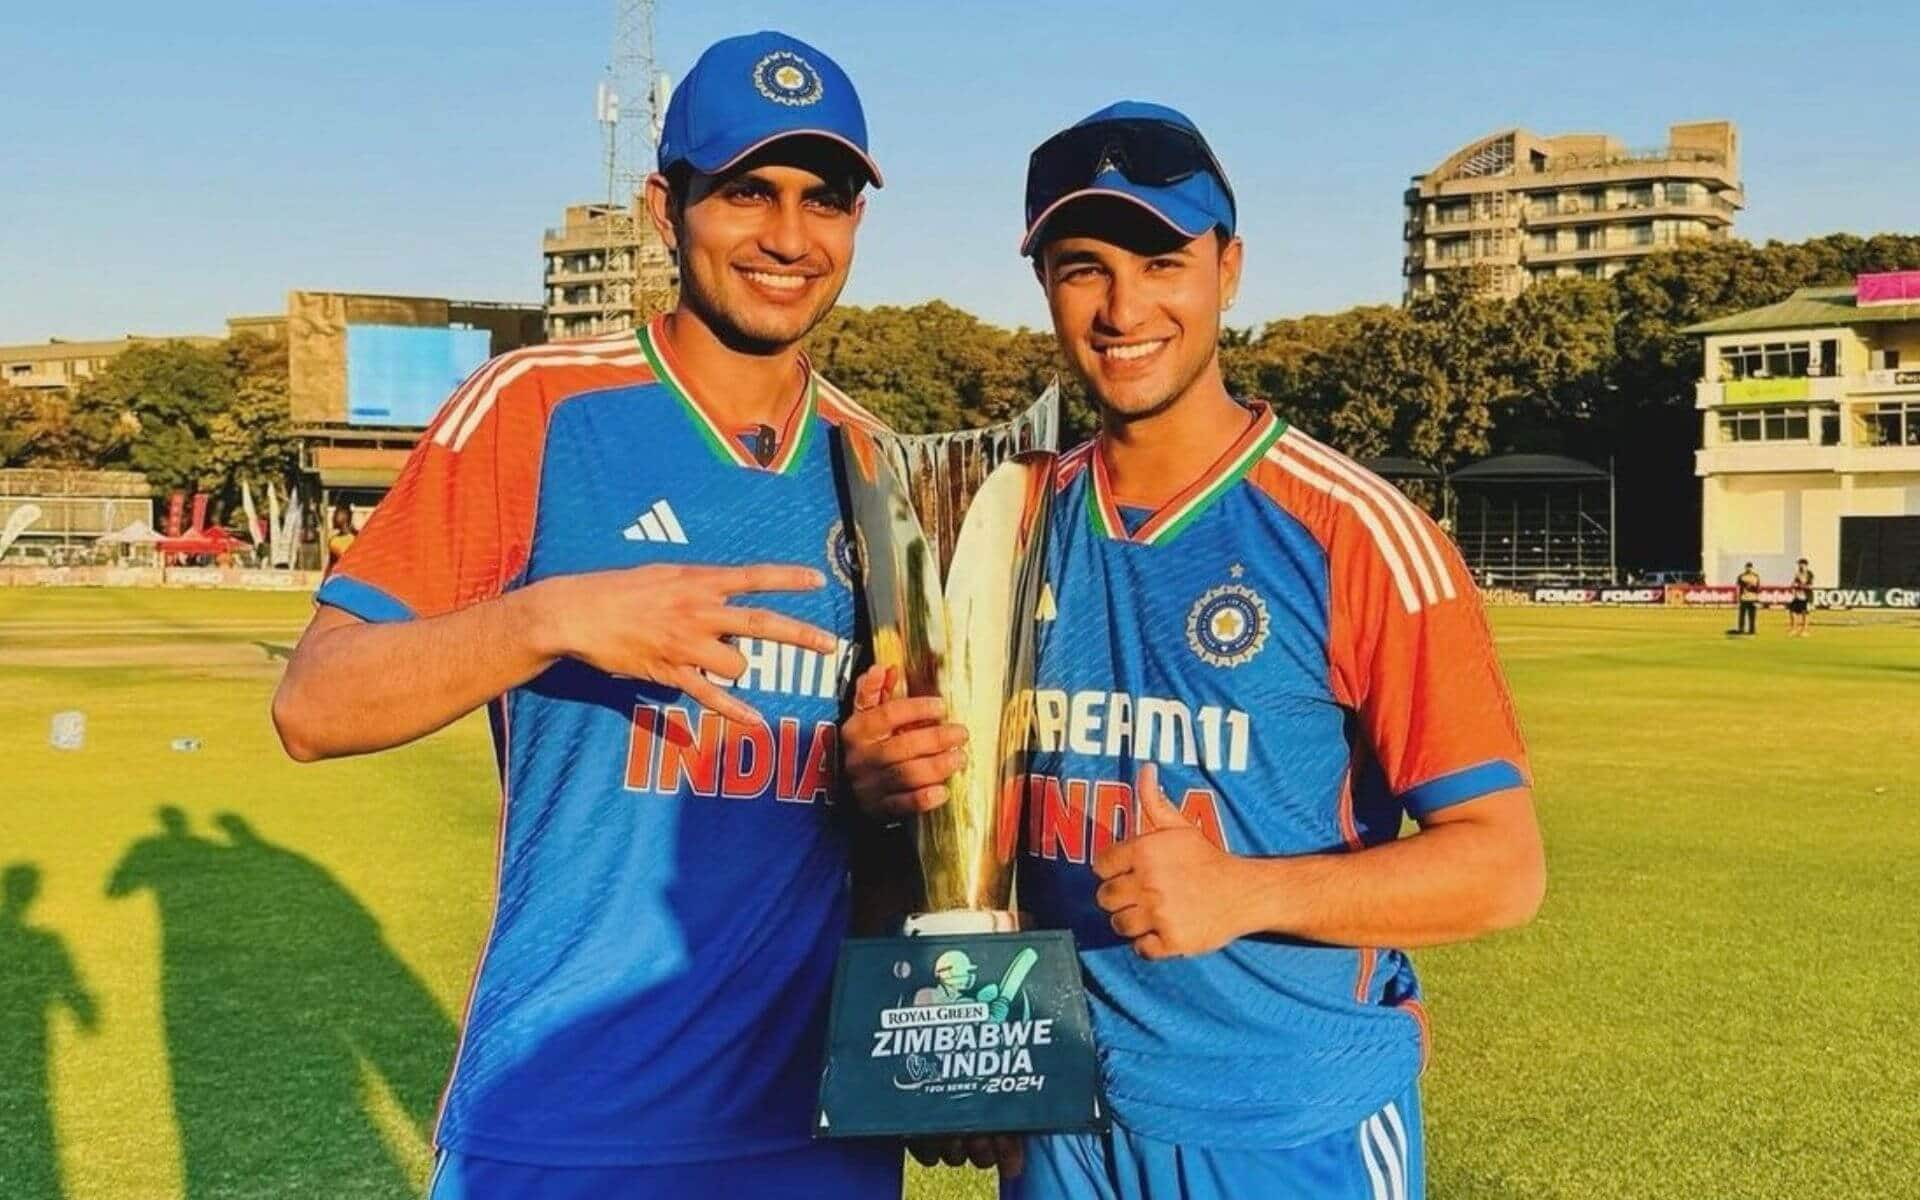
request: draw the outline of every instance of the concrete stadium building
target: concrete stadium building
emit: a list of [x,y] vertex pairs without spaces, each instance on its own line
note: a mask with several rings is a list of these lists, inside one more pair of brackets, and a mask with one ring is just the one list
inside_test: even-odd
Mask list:
[[1749,560],[1769,584],[1789,581],[1798,558],[1806,557],[1822,586],[1873,588],[1920,586],[1920,271],[1859,276],[1853,284],[1799,289],[1783,302],[1691,326],[1686,332],[1704,337],[1704,370],[1695,395],[1704,430],[1695,469],[1702,482],[1702,570],[1710,584],[1729,584]]
[[1739,178],[1737,129],[1730,121],[1672,124],[1666,147],[1634,150],[1608,134],[1570,134],[1542,137],[1517,127],[1490,135],[1456,150],[1428,172],[1415,176],[1405,195],[1405,296],[1433,291],[1446,271],[1478,270],[1487,291],[1509,298],[1534,282],[1558,276],[1611,277],[1637,258],[1688,239],[1726,239],[1744,198]]
[[460,382],[491,356],[544,341],[541,307],[534,305],[334,292],[292,291],[284,315],[233,319],[232,326],[270,335],[277,329],[287,341],[289,401],[307,485],[318,495],[323,513],[339,502],[353,507],[362,519],[391,486],[421,432]]

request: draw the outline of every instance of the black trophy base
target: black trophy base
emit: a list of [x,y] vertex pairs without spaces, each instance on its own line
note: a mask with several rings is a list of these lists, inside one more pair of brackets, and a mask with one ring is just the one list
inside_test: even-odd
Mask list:
[[953,933],[848,940],[843,946],[834,980],[827,1052],[814,1128],[816,1138],[911,1136],[966,1133],[1099,1131],[1107,1128],[1085,994],[1071,933],[1053,931]]

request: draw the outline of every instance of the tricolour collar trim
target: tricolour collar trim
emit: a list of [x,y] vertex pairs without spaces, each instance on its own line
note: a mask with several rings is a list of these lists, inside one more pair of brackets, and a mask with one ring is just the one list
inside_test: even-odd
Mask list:
[[673,364],[663,336],[663,317],[657,317],[636,331],[639,345],[657,378],[688,412],[705,442],[722,460],[738,466],[784,474],[798,461],[809,439],[817,406],[817,383],[810,365],[803,355],[802,365],[806,375],[806,384],[800,400],[788,415],[781,433],[780,450],[775,459],[763,468],[713,417],[699,402]]
[[1200,476],[1158,509],[1137,531],[1129,535],[1112,492],[1102,447],[1098,442],[1089,457],[1093,484],[1088,490],[1089,514],[1096,530],[1108,537],[1145,545],[1159,545],[1171,540],[1246,474],[1284,432],[1287,424],[1264,405],[1257,405],[1248,429]]

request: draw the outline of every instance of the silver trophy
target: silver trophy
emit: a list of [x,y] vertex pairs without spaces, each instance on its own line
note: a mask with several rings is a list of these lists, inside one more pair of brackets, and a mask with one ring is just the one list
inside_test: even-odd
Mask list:
[[1031,712],[1035,619],[1043,585],[1046,533],[1060,420],[1057,384],[1014,420],[977,430],[919,435],[861,434],[849,437],[848,487],[877,664],[895,668],[908,696],[943,696],[952,720],[968,729],[968,765],[947,782],[949,801],[917,819],[917,844],[927,910],[907,919],[908,934],[1010,931],[1017,927],[1012,901],[1013,863],[1022,808],[1021,786]]
[[1088,1004],[1070,931],[1023,929],[1016,913],[1013,867],[1024,807],[1036,646],[1059,423],[1059,393],[1054,386],[1018,419],[982,430],[915,436],[850,432],[845,439],[848,490],[876,662],[895,669],[907,695],[944,697],[950,718],[969,730],[968,764],[947,782],[949,800],[915,822],[926,909],[907,918],[900,936],[844,941],[836,971],[815,1133],[827,1137],[1104,1129],[1106,1122]]

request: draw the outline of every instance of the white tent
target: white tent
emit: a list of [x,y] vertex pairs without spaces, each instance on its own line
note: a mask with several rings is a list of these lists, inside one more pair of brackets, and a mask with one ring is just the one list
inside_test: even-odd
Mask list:
[[123,545],[153,545],[161,540],[161,535],[157,534],[145,521],[137,520],[123,528],[106,534],[96,539],[96,544]]
[[143,520],[137,520],[122,528],[96,538],[95,545],[119,548],[113,559],[123,564],[154,563],[159,559],[156,545],[162,538]]

